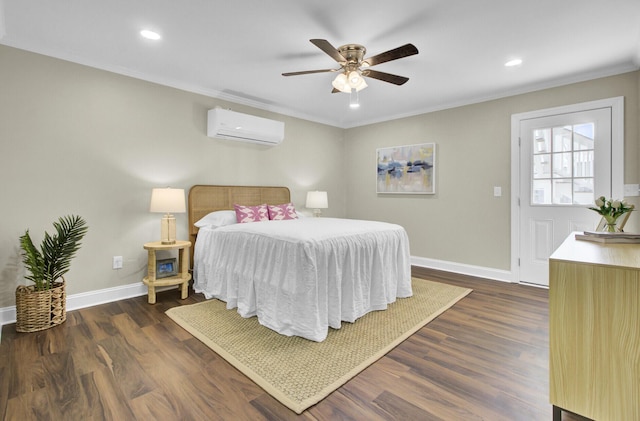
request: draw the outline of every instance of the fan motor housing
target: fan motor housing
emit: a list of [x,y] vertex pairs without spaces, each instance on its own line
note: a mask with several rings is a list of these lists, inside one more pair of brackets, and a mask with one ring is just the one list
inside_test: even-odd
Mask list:
[[339,53],[346,59],[348,63],[352,63],[359,64],[361,63],[366,53],[366,49],[364,46],[357,44],[346,44],[338,48]]

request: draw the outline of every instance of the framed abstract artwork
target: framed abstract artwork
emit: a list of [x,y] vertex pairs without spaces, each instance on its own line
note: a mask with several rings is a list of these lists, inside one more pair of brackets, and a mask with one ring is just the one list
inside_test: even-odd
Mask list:
[[424,143],[412,145],[390,147],[377,149],[377,193],[410,194],[435,194],[436,148],[436,143]]

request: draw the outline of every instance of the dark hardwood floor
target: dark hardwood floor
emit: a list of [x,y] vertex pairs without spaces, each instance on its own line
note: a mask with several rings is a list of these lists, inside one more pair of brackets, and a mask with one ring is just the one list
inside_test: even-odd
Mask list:
[[[188,299],[181,301],[177,290],[158,293],[156,305],[147,305],[145,296],[68,312],[68,320],[62,325],[39,333],[17,334],[14,325],[4,325],[0,347],[0,414],[4,420],[380,420],[551,420],[552,410],[548,400],[548,290],[417,268],[413,268],[415,276],[471,288],[473,292],[378,361],[315,406],[298,415],[287,409],[220,357],[165,316],[164,311],[171,307],[203,301],[203,297],[192,292]],[[581,420],[576,416],[565,413],[563,420]]]

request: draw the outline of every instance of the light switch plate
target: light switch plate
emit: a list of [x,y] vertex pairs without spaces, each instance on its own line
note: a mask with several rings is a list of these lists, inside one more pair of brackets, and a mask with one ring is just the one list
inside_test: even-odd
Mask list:
[[501,191],[501,187],[499,186],[494,186],[494,197],[501,197],[502,193]]
[[625,184],[624,187],[624,196],[627,197],[636,196],[640,196],[640,184]]

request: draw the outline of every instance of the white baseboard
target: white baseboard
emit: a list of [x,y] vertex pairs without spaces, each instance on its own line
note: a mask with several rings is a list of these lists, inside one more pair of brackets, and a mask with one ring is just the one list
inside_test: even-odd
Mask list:
[[[66,309],[69,311],[134,297],[148,294],[147,287],[141,282],[136,283],[94,291],[86,292],[67,296]],[[508,271],[433,259],[411,256],[411,263],[412,265],[479,277],[494,280],[506,282],[512,282],[512,273]],[[14,323],[16,320],[16,310],[15,306],[0,308],[0,325]]]
[[[141,282],[115,287],[99,290],[75,294],[67,296],[66,305],[66,310],[69,311],[97,305],[120,300],[148,294],[147,287]],[[0,325],[14,323],[16,320],[16,306],[0,308]]]
[[411,264],[417,266],[434,269],[477,277],[505,282],[515,282],[511,271],[490,268],[470,265],[440,260],[411,256]]

